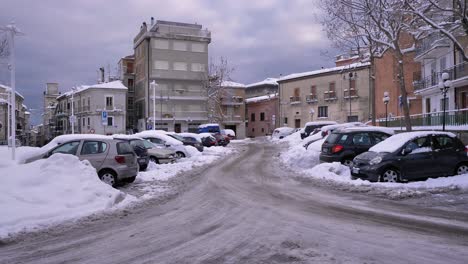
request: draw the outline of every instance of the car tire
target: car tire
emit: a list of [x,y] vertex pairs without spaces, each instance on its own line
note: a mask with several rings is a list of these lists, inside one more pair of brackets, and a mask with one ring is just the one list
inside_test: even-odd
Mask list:
[[133,176],[133,177],[126,178],[123,180],[127,183],[133,183],[135,181],[136,177],[137,176]]
[[353,159],[348,158],[344,158],[341,162],[342,164],[350,168],[352,167],[354,163],[353,164]]
[[455,175],[459,175],[466,174],[468,173],[468,164],[462,164],[458,165],[455,171]]
[[154,164],[159,164],[159,161],[156,157],[152,156],[150,157],[150,161],[156,163]]
[[117,178],[116,173],[111,170],[102,170],[99,174],[99,176],[100,180],[107,184],[108,184],[113,187],[114,187],[118,186],[118,182]]
[[177,151],[179,152],[176,152],[177,157],[180,158],[185,158],[186,156],[183,152]]
[[388,168],[384,170],[380,178],[380,181],[383,182],[400,182],[400,175],[399,171],[393,168]]

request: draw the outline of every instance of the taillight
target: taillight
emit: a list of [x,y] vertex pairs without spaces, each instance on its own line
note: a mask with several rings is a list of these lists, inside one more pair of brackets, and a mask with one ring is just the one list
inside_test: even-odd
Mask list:
[[115,158],[116,162],[120,164],[124,164],[125,162],[125,157],[123,156],[115,156]]
[[337,153],[343,150],[344,147],[341,145],[336,145],[332,147],[332,151],[330,152],[334,153]]
[[466,146],[465,148],[465,152],[468,157],[468,148]]

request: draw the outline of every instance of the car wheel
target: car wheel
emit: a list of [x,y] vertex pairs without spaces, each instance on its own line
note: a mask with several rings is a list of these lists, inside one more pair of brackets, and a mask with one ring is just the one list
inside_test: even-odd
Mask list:
[[354,164],[352,159],[347,158],[343,160],[342,163],[344,165],[351,168],[353,165]]
[[135,181],[136,177],[137,176],[133,176],[133,177],[126,178],[123,180],[127,183],[133,183]]
[[384,182],[398,182],[400,181],[399,176],[399,172],[396,170],[392,168],[390,169],[386,169],[382,175],[381,176],[381,181]]
[[99,173],[99,177],[104,183],[108,184],[113,187],[116,187],[118,183],[117,178],[114,172],[109,170],[104,170]]
[[458,166],[456,170],[456,175],[468,174],[468,165],[466,164],[462,164]]
[[154,163],[159,164],[159,162],[157,158],[152,156],[150,157],[150,161]]
[[179,151],[180,152],[176,152],[177,159],[178,158],[185,158],[186,157],[184,153]]

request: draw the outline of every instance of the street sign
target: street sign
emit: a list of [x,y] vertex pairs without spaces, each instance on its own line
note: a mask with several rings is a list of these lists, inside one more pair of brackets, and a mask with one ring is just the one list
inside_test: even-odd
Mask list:
[[102,111],[101,116],[103,126],[104,125],[108,124],[107,123],[107,121],[108,113],[106,111]]
[[69,119],[70,123],[74,124],[76,121],[76,116],[72,115],[69,117]]

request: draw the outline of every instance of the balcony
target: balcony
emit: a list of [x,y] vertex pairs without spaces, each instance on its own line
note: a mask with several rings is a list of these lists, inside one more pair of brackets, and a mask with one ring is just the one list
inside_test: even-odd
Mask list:
[[[443,112],[431,112],[433,113],[411,115],[410,118],[413,128],[428,129],[436,129],[434,130],[442,129],[443,121]],[[462,109],[458,110],[450,110],[446,111],[445,118],[445,124],[448,130],[454,130],[461,129],[462,126],[466,127],[463,129],[465,131],[468,124],[468,109]],[[405,127],[403,115],[397,117],[393,117],[388,119],[388,127]],[[385,119],[384,117],[376,121],[382,126],[385,126]]]
[[446,69],[441,72],[437,72],[418,81],[413,82],[415,92],[419,92],[422,90],[432,88],[437,88],[439,83],[441,80],[441,76],[443,72],[447,72],[449,75],[449,79],[453,81],[463,78],[468,76],[468,64],[467,62],[463,62],[452,67]]
[[324,94],[324,100],[328,102],[329,101],[333,101],[337,100],[336,94],[335,91],[331,90],[332,91],[325,91]]
[[440,33],[433,33],[418,42],[416,46],[416,57],[419,57],[427,53],[431,50],[438,48],[449,48],[450,46],[450,40],[442,34]]
[[222,105],[233,106],[239,106],[244,104],[244,99],[241,97],[237,96],[233,96],[231,97],[225,97],[221,98],[221,103]]
[[300,96],[291,96],[290,99],[290,104],[299,104],[301,103],[301,99]]
[[91,112],[95,112],[93,111],[99,112],[103,111],[112,112],[124,112],[126,110],[124,106],[122,105],[116,105],[110,106],[98,105],[94,111],[90,109]]
[[311,95],[307,95],[305,100],[306,100],[307,103],[314,103],[318,102],[317,96],[313,94],[309,94]]

